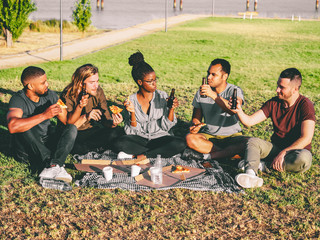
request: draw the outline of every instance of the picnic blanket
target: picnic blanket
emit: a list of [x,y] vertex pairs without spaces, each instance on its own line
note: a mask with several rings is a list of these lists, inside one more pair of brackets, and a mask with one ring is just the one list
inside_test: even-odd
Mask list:
[[[157,190],[164,190],[176,188],[180,188],[201,191],[209,191],[233,193],[243,192],[236,184],[233,178],[220,167],[217,161],[213,160],[210,161],[212,168],[204,168],[202,164],[195,160],[187,161],[181,159],[181,155],[179,154],[171,158],[162,158],[162,166],[179,165],[203,169],[207,170],[204,173],[187,179],[183,181],[179,181],[172,186],[157,188]],[[90,187],[102,189],[112,189],[117,188],[134,191],[151,190],[155,188],[141,185],[132,177],[126,173],[114,173],[113,178],[109,181],[106,180],[101,172],[95,172],[93,173],[86,173],[82,179],[76,181],[76,185],[82,187]],[[95,152],[90,152],[84,155],[74,155],[73,158],[79,162],[83,159],[94,159],[113,160],[117,160],[117,155],[109,149],[101,153]],[[149,158],[151,164],[155,163],[155,159]]]

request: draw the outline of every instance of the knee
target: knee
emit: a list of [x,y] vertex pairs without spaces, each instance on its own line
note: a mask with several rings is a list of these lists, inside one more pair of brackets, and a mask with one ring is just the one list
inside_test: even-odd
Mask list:
[[71,139],[75,140],[77,136],[78,132],[77,128],[76,126],[72,124],[69,124],[65,126],[65,132],[68,136]]
[[186,137],[186,145],[190,148],[195,148],[197,145],[197,138],[195,134],[193,134],[189,133]]
[[130,145],[130,141],[128,139],[126,135],[119,137],[114,140],[113,143],[113,147],[114,147],[116,151],[120,151],[123,150],[124,147],[128,145]]
[[249,146],[259,146],[259,141],[260,139],[259,138],[251,137],[247,140],[246,145]]
[[263,148],[265,141],[259,138],[251,137],[253,138],[250,138],[246,141],[245,146],[244,144],[246,150],[259,150],[261,153],[261,149]]
[[312,156],[311,152],[305,149],[301,149],[303,150],[293,150],[291,153],[290,151],[287,157],[286,156],[285,162],[286,168],[285,166],[286,171],[289,171],[298,173],[302,173],[306,171],[311,167],[312,163]]
[[302,172],[301,173],[306,171],[311,167],[312,163],[312,156],[311,152],[305,149],[304,149],[298,154],[297,158],[297,162],[300,164],[300,168],[298,172]]

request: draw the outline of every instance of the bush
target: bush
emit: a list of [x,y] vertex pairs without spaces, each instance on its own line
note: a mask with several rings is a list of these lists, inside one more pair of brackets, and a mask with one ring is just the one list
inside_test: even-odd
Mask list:
[[91,19],[91,9],[90,0],[79,0],[75,5],[75,9],[72,16],[74,21],[73,23],[76,25],[79,30],[79,31],[83,32],[90,26],[91,22],[90,17]]
[[7,42],[7,46],[12,46],[12,40],[17,40],[21,35],[24,29],[28,24],[28,18],[29,14],[37,9],[34,3],[30,0],[0,0],[0,27],[2,30]]
[[[47,20],[43,21],[42,20],[38,20],[29,24],[29,29],[30,31],[39,32],[59,32],[60,30],[60,20],[52,19],[51,20]],[[64,30],[73,31],[78,31],[76,27],[70,22],[64,19],[62,25]]]

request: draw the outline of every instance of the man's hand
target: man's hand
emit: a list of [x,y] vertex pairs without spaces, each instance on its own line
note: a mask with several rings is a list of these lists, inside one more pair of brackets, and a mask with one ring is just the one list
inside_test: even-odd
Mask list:
[[242,108],[242,99],[239,97],[237,97],[237,100],[236,109],[231,109],[232,105],[232,97],[230,97],[228,104],[229,105],[228,107],[230,110],[231,111],[234,113],[237,113],[243,111]]
[[205,84],[201,86],[200,89],[200,93],[201,95],[205,95],[213,99],[214,100],[216,99],[218,95],[216,94],[218,93],[214,92],[210,86],[211,85]]
[[89,94],[82,96],[81,100],[80,101],[79,106],[81,109],[87,105],[88,103]]
[[281,151],[274,159],[271,165],[272,168],[280,172],[283,172],[284,170],[283,168],[284,158],[286,154],[286,151]]
[[92,119],[96,121],[102,120],[101,119],[102,114],[101,111],[98,109],[93,109],[89,114],[87,118],[89,122],[91,119]]
[[50,119],[58,115],[58,114],[62,112],[62,111],[61,107],[57,104],[53,104],[44,111],[43,114],[44,115],[46,119]]
[[202,126],[205,126],[200,122],[196,124],[193,124],[189,129],[190,133],[194,134],[199,132]]
[[123,118],[121,114],[120,113],[118,114],[112,114],[113,122],[113,127],[115,127],[123,121]]

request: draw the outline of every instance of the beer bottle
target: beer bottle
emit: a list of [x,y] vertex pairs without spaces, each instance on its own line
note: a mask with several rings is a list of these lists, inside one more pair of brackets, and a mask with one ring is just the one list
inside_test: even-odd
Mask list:
[[[204,76],[202,79],[202,85],[207,84],[206,78]],[[207,98],[207,96],[205,95],[200,95],[201,98]]]
[[237,106],[237,89],[235,88],[233,92],[232,99],[232,104],[231,109],[235,110]]
[[174,87],[171,91],[171,93],[169,97],[167,102],[167,106],[168,108],[172,108],[173,104],[173,101],[175,97],[174,98],[175,91]]
[[87,83],[83,83],[82,89],[80,93],[78,99],[79,104],[83,96],[87,95],[86,84]]

